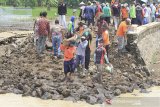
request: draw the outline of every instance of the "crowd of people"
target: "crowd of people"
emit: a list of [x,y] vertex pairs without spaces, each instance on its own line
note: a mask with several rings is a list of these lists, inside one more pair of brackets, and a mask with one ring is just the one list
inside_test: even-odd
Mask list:
[[80,9],[79,22],[77,26],[76,22],[76,16],[73,15],[68,23],[66,21],[65,16],[67,13],[67,7],[63,0],[58,4],[58,9],[59,19],[55,20],[54,26],[50,26],[50,24],[47,18],[47,12],[41,12],[39,18],[35,22],[34,28],[35,34],[34,41],[37,51],[38,57],[44,54],[46,42],[47,37],[52,43],[52,45],[54,58],[59,59],[64,58],[64,73],[65,77],[64,77],[63,81],[73,81],[72,76],[76,70],[83,74],[81,75],[86,75],[90,65],[91,51],[91,45],[93,41],[93,34],[96,35],[96,46],[94,52],[94,62],[97,67],[97,71],[99,75],[99,82],[102,82],[102,73],[104,70],[105,65],[111,66],[109,59],[110,38],[109,31],[109,27],[113,24],[115,30],[118,43],[118,56],[128,51],[124,48],[127,44],[127,38],[126,34],[128,30],[128,26],[132,24],[143,25],[152,22],[156,21],[160,21],[160,5],[157,5],[154,3],[150,5],[146,4],[141,4],[133,2],[130,6],[126,3],[121,5],[119,2],[114,2],[113,4],[105,3],[100,4],[100,3],[95,1],[89,2],[85,5],[82,1],[80,4]]

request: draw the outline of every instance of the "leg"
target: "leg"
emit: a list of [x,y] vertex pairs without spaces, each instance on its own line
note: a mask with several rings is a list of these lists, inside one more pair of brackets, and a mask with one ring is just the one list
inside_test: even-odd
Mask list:
[[113,17],[115,29],[116,31],[118,28],[118,21],[116,16]]
[[107,54],[108,59],[109,57],[109,45],[106,45],[105,47]]
[[46,37],[47,36],[43,36],[42,42],[42,46],[41,50],[42,48],[42,54],[45,49]]
[[90,48],[86,48],[85,57],[85,69],[89,70],[87,69],[89,69],[90,57]]
[[57,48],[58,56],[62,55],[61,54],[60,43],[61,45],[61,38],[60,35],[57,39]]
[[65,15],[62,15],[62,25],[65,27],[63,28],[67,28]]
[[123,47],[123,37],[118,36],[117,38],[118,40],[118,54],[121,54]]
[[62,25],[62,22],[61,15],[59,15],[59,24]]
[[41,44],[42,46],[42,41],[43,37],[41,36],[39,36],[37,46],[38,44],[37,48],[37,52],[40,56],[41,52],[41,46],[42,48]]
[[54,54],[54,56],[57,56],[56,49],[56,37],[54,35],[52,38],[52,43]]

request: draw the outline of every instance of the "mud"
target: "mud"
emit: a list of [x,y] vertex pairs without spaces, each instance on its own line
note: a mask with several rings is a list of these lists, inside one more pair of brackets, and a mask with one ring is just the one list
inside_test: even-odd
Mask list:
[[114,67],[113,73],[103,72],[103,81],[100,85],[96,79],[97,73],[96,68],[93,62],[93,59],[91,59],[90,69],[85,77],[82,77],[80,74],[81,71],[75,72],[74,81],[72,82],[62,82],[63,76],[64,78],[63,71],[63,59],[54,59],[52,52],[46,51],[42,58],[38,58],[32,40],[33,42],[32,33],[29,37],[13,38],[11,42],[5,42],[5,44],[1,43],[0,46],[4,48],[5,52],[1,51],[2,55],[0,57],[0,94],[11,92],[12,93],[21,94],[24,96],[29,96],[38,97],[44,99],[62,100],[79,101],[85,101],[90,104],[103,103],[106,99],[111,99],[123,93],[131,92],[135,89],[145,89],[150,87],[153,85],[160,85],[160,81],[152,79],[151,73],[146,72],[145,67],[136,62],[133,56],[129,53],[124,54],[120,57],[117,56],[116,45],[115,43],[112,43],[110,50],[110,61]]

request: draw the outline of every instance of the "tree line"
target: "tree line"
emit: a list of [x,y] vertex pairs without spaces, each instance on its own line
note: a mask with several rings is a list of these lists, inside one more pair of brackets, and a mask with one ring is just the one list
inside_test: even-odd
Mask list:
[[[58,2],[61,0],[0,0],[0,4],[3,5],[12,6],[17,7],[21,6],[28,7],[37,7],[44,6],[49,7],[47,6],[52,7],[56,7],[58,6]],[[79,3],[83,1],[83,2],[94,1],[92,0],[64,0],[68,5],[69,7],[78,6]],[[106,1],[110,2],[112,0],[95,0],[98,1],[102,2]]]

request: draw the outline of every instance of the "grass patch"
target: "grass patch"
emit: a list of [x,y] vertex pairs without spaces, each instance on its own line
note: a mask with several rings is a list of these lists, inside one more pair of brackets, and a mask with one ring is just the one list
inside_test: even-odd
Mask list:
[[[26,9],[23,7],[17,7],[22,9],[16,9],[12,7],[4,7],[0,6],[0,8],[4,10],[5,12],[17,15],[32,15],[33,19],[34,18],[38,17],[40,12],[43,11],[47,11],[48,15],[47,16],[50,20],[54,19],[58,16],[57,13],[57,8],[55,7],[51,7],[50,11],[48,11],[46,7],[35,7],[31,9]],[[65,16],[70,17],[73,15],[73,9],[68,8],[67,11],[67,15]],[[78,16],[80,12],[79,8],[78,10],[77,8],[76,16]]]
[[[54,7],[49,10],[51,11],[48,11],[46,7],[36,7],[32,9],[32,15],[34,18],[39,16],[39,13],[42,11],[47,11],[48,15],[46,16],[50,19],[54,19],[58,16],[57,13],[57,8]],[[67,11],[67,17],[69,17],[73,15],[73,9],[68,8]],[[79,8],[76,13],[76,16],[78,16],[80,12]]]

